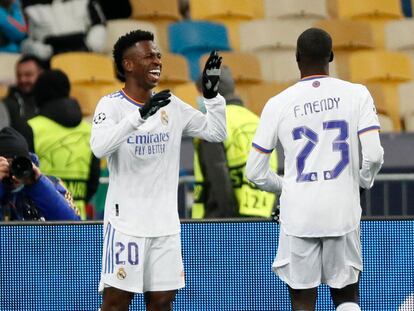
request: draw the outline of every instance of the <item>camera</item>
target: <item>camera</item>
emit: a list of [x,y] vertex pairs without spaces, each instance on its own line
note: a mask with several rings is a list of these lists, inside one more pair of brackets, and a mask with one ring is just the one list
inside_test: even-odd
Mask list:
[[27,179],[34,180],[35,176],[35,173],[33,169],[33,165],[31,161],[28,157],[23,156],[19,156],[14,158],[12,162],[10,167],[10,171],[11,175],[18,179],[29,178]]

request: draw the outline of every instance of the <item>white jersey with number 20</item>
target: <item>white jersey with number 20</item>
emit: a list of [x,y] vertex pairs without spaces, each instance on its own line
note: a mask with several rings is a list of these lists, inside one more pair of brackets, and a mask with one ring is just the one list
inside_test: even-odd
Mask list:
[[358,228],[361,215],[361,209],[359,201],[359,161],[358,136],[363,132],[380,129],[372,97],[366,87],[327,76],[311,76],[300,81],[268,101],[262,113],[260,123],[252,145],[261,152],[268,153],[274,149],[279,139],[284,149],[285,163],[282,194],[280,200],[281,209],[280,220],[287,235],[307,237],[340,236]]

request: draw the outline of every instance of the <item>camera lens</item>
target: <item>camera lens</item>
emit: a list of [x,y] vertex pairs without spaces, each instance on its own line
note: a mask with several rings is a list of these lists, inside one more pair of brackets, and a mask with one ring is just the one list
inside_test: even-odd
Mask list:
[[30,159],[26,157],[20,156],[22,157],[16,157],[12,162],[10,169],[11,174],[16,178],[19,179],[25,178],[29,178],[33,179],[34,177],[34,173],[32,163]]

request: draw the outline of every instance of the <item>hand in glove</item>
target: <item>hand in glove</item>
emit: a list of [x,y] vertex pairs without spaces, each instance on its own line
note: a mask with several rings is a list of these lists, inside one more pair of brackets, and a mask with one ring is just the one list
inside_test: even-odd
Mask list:
[[222,57],[219,56],[217,51],[212,51],[209,57],[206,62],[203,72],[202,77],[202,89],[204,98],[210,99],[216,97],[218,93],[218,89],[221,71],[220,67],[222,62]]
[[161,108],[169,104],[171,100],[170,101],[170,97],[171,95],[170,90],[167,89],[155,94],[148,100],[144,106],[139,109],[142,119],[146,120],[146,119],[154,114]]

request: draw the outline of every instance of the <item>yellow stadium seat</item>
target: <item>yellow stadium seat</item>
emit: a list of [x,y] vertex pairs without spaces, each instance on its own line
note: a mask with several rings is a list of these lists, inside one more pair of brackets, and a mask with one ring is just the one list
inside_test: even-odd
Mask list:
[[403,17],[400,0],[366,0],[362,1],[358,0],[330,0],[328,3],[328,9],[331,16],[342,19],[364,20],[370,23],[373,30],[376,46],[381,48],[385,46],[385,25],[387,21],[399,19]]
[[15,71],[15,67],[17,62],[21,56],[21,54],[13,53],[6,53],[2,52],[1,54],[0,52],[0,84],[9,85],[13,85],[16,81]]
[[315,24],[315,27],[321,28],[327,31],[331,35],[333,42],[333,48],[335,56],[335,62],[337,66],[337,73],[339,78],[347,80],[350,78],[349,73],[349,58],[352,52],[362,50],[373,49],[375,45],[374,37],[372,29],[368,23],[364,21],[343,20],[337,19],[329,19],[320,21]]
[[378,114],[389,116],[392,120],[393,126],[394,131],[401,131],[402,125],[401,127],[400,107],[400,103],[398,91],[400,83],[396,82],[372,82],[366,84],[373,98]]
[[[262,77],[260,63],[258,59],[255,54],[251,53],[243,52],[237,52],[221,52],[220,54],[223,59],[223,64],[229,67],[232,73],[233,78],[236,83],[254,83],[262,81]],[[205,54],[200,60],[200,69],[202,70],[207,59],[210,54]]]
[[71,83],[112,83],[116,82],[114,70],[114,65],[111,57],[105,55],[89,52],[70,52],[66,53],[58,54],[52,57],[51,62],[51,67],[55,69],[60,69],[67,74]]
[[253,19],[260,19],[264,18],[264,0],[257,0],[249,2],[253,5]]
[[117,19],[113,20],[107,20],[107,32],[106,41],[105,45],[104,52],[112,56],[113,47],[118,38],[123,35],[133,30],[139,29],[149,31],[153,33],[155,38],[154,40],[158,45],[158,38],[157,29],[155,24],[149,22],[143,21],[139,21],[131,19]]
[[287,18],[292,19],[301,18],[320,19],[324,19],[328,17],[328,14],[326,6],[326,0],[314,0],[310,1],[296,0],[265,0],[265,13],[267,18]]
[[168,51],[168,26],[170,23],[178,21],[180,17],[178,6],[178,2],[174,0],[129,0],[132,8],[132,12],[131,16],[133,19],[137,19],[141,21],[147,21],[155,24],[157,28],[158,40],[160,46],[163,51]]
[[189,82],[179,85],[175,86],[172,90],[172,93],[188,104],[189,104],[193,107],[198,110],[199,108],[197,104],[197,96],[201,96],[193,82]]
[[213,21],[224,24],[227,28],[231,45],[233,49],[238,50],[240,46],[239,38],[240,34],[239,33],[240,24],[254,18],[256,13],[256,9],[254,9],[254,1],[248,0],[211,0],[207,1],[203,0],[190,0],[190,8],[191,16],[193,19]]
[[269,99],[282,91],[287,88],[291,84],[285,83],[263,82],[262,83],[254,84],[249,87],[242,88],[244,89],[236,88],[236,92],[240,95],[243,100],[245,107],[252,111],[257,115],[260,116],[264,106]]
[[117,91],[121,89],[123,84],[117,82],[112,83],[104,84],[96,84],[92,83],[86,84],[73,84],[71,87],[71,96],[77,99],[80,105],[82,112],[83,116],[91,116],[94,112],[97,104],[102,97]]
[[331,16],[343,19],[363,19],[367,18],[372,19],[398,19],[403,17],[400,0],[329,0],[328,3],[328,10]]
[[350,66],[350,77],[353,82],[378,82],[382,81],[397,82],[404,82],[412,79],[411,62],[410,57],[403,53],[383,51],[359,51],[351,54],[349,62]]
[[189,69],[188,64],[184,56],[178,54],[166,53],[162,53],[162,71],[161,76],[160,83],[171,88],[176,85],[185,83],[190,81],[189,74]]

